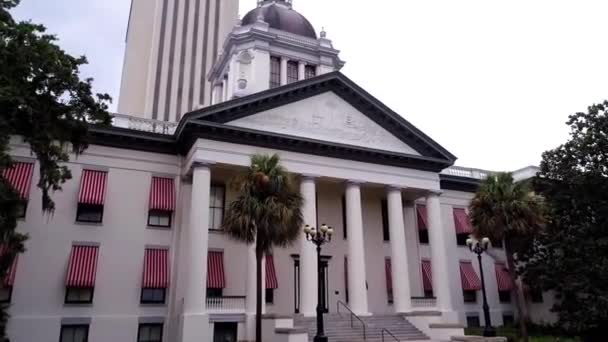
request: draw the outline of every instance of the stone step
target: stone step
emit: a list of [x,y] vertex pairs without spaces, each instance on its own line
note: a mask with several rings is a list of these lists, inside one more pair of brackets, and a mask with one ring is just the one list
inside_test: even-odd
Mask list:
[[[333,342],[377,342],[382,341],[382,333],[383,329],[387,329],[401,341],[428,341],[428,337],[421,332],[402,316],[398,315],[375,315],[362,318],[366,325],[366,339],[363,339],[363,331],[361,322],[354,318],[351,325],[351,317],[347,314],[340,315],[336,314],[327,314],[324,319],[325,325],[325,335]],[[316,333],[316,318],[295,317],[295,325],[308,329],[309,340],[312,341]],[[396,342],[392,337],[385,335],[385,342]]]

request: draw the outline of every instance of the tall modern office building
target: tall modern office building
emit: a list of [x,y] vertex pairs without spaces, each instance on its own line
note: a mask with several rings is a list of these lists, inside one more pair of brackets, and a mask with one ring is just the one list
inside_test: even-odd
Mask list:
[[221,50],[223,42],[234,26],[238,17],[238,0],[132,0],[127,36],[122,79],[118,108],[118,112],[144,118],[166,121],[178,121],[183,114],[206,105],[210,103],[212,88],[206,76]]

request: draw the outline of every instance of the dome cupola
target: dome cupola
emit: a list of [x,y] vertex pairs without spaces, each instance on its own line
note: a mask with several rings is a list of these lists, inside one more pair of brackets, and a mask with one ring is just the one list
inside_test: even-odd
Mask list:
[[258,2],[258,7],[252,10],[243,17],[242,22],[242,26],[254,24],[258,19],[266,22],[270,28],[276,29],[303,36],[310,38],[317,39],[317,35],[315,30],[311,23],[302,15],[293,9],[291,0],[264,0]]

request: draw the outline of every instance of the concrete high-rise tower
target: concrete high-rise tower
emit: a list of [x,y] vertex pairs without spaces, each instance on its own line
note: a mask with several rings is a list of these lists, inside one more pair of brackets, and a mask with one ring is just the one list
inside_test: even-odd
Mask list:
[[223,42],[234,26],[238,17],[238,0],[132,0],[130,17],[126,40],[126,47],[118,109],[118,113],[166,121],[178,121],[184,113],[210,104],[212,88],[206,76],[220,52]]

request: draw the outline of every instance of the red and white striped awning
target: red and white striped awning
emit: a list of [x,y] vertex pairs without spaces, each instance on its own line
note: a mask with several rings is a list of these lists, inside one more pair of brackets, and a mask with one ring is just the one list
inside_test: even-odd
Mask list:
[[66,283],[66,287],[72,287],[87,288],[95,286],[95,282],[99,249],[98,246],[90,246],[74,245],[72,249],[70,257]]
[[175,193],[174,180],[170,178],[152,177],[152,182],[151,184],[149,209],[152,210],[175,211]]
[[416,207],[417,215],[418,229],[421,230],[427,230],[428,225],[427,216],[427,209],[425,205],[417,205]]
[[[13,286],[16,273],[18,259],[18,255],[16,255],[12,263],[2,281],[4,287],[11,287]],[[4,257],[4,255],[8,252],[6,246],[4,245],[0,245],[0,258]]]
[[386,258],[385,261],[385,270],[386,282],[387,290],[388,292],[392,291],[392,266],[391,259]]
[[83,170],[80,187],[79,196],[79,203],[83,204],[100,205],[104,205],[105,197],[107,178],[107,172],[103,171],[89,170]]
[[144,288],[152,288],[157,289],[164,288],[168,288],[169,282],[169,266],[168,249],[154,249],[150,248],[145,250],[144,264],[142,286]]
[[2,175],[15,190],[19,193],[20,197],[24,200],[28,200],[31,186],[33,171],[34,163],[16,162],[10,167],[4,170]]
[[429,260],[422,260],[422,275],[423,287],[424,291],[433,291],[432,278],[432,270],[431,261]]
[[223,260],[223,251],[209,251],[208,254],[208,261],[207,288],[217,289],[221,289],[225,288],[225,278]]
[[468,234],[472,233],[472,228],[470,220],[468,215],[464,208],[453,208],[453,214],[456,231],[457,234]]
[[481,283],[480,279],[475,271],[471,262],[460,261],[460,270],[462,286],[463,290],[472,291],[476,291],[481,289]]
[[501,291],[511,291],[514,285],[513,280],[510,273],[508,269],[504,263],[495,263],[495,271],[497,280],[498,290]]
[[278,282],[277,278],[276,273],[273,256],[271,255],[267,255],[265,260],[266,274],[266,289],[277,289],[278,287]]

